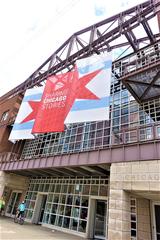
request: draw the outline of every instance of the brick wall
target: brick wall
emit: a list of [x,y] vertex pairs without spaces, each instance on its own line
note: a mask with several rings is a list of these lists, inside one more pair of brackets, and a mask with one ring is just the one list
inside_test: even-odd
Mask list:
[[[10,151],[12,147],[12,143],[8,141],[8,138],[10,134],[12,128],[11,127],[11,123],[12,125],[14,121],[20,106],[22,99],[22,95],[18,95],[11,98],[7,99],[2,102],[0,102],[0,153]],[[4,112],[5,112],[8,111],[8,116],[6,120],[4,121],[2,121],[2,117]]]

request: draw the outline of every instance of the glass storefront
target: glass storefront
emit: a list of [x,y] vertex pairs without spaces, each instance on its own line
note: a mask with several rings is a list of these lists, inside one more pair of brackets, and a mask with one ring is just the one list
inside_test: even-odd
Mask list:
[[7,206],[6,215],[9,216],[14,216],[16,213],[18,206],[19,203],[22,195],[22,192],[14,191],[13,191],[10,197],[9,202]]
[[43,223],[79,232],[84,233],[86,232],[87,223],[89,207],[89,202],[90,196],[103,196],[107,197],[108,193],[108,177],[93,177],[91,178],[51,178],[31,179],[26,197],[26,206],[27,204],[26,218],[32,221],[33,215],[34,215],[38,197],[39,194],[47,194],[47,198],[45,206],[44,211],[42,222]]

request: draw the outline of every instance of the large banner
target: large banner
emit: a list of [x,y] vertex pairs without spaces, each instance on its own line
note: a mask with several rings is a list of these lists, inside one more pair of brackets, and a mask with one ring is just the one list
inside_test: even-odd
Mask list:
[[39,108],[33,128],[32,133],[56,132],[64,131],[64,124],[83,122],[90,121],[109,120],[109,97],[110,93],[111,73],[111,67],[112,63],[111,58],[111,54],[101,54],[77,61],[76,66],[73,71],[64,74],[58,75],[54,75],[48,78],[46,85]]
[[50,76],[47,80],[45,88],[36,88],[27,90],[24,97],[9,139],[11,140],[24,139],[32,139],[35,133],[58,132],[64,131],[64,124],[77,123],[81,122],[94,121],[109,120],[109,102],[111,78],[111,69],[112,63],[111,54],[107,54],[93,55],[93,56],[83,59],[77,61],[74,69],[70,72]]
[[67,113],[72,105],[73,105],[74,99],[72,99],[71,95],[73,94],[74,90],[72,89],[78,79],[77,71],[73,70],[74,71],[63,74],[59,75],[54,75],[48,78],[43,94],[39,108],[33,128],[32,132],[34,133],[55,132],[60,132],[64,131],[64,121],[66,117]]
[[33,126],[38,108],[42,95],[44,88],[45,87],[38,87],[40,88],[27,89],[22,102],[12,130],[10,135],[9,138],[10,141],[13,141],[21,139],[33,139],[34,137],[35,136],[31,133],[32,131]]
[[[96,55],[80,60],[76,63],[78,71],[79,81],[84,81],[85,88],[79,88],[78,91],[81,95],[81,97],[77,96],[72,107],[69,112],[65,120],[65,124],[69,123],[93,121],[109,120],[109,100],[110,92],[111,76],[112,58],[111,53],[106,54]],[[88,96],[87,94],[88,91]]]

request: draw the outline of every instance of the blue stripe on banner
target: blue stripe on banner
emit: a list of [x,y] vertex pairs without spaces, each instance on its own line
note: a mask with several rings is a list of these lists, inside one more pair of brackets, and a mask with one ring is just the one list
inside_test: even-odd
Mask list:
[[30,122],[20,123],[15,123],[13,127],[13,130],[11,131],[18,130],[23,130],[32,129],[34,122],[35,121],[28,121]]
[[96,109],[104,107],[109,107],[110,101],[110,96],[106,96],[108,97],[104,97],[98,100],[91,100],[77,101],[75,102],[71,109],[71,111],[76,111],[85,110],[92,109]]
[[32,101],[36,100],[40,100],[42,96],[42,93],[39,93],[35,94],[26,96],[23,98],[23,102],[26,102],[32,100]]
[[101,68],[99,68],[99,63],[100,65],[99,61],[96,65],[96,62],[95,64],[91,64],[87,65],[84,67],[80,67],[78,68],[78,72],[81,74],[88,74],[86,73],[91,72],[99,69],[101,70],[105,69],[109,69],[111,67],[112,63],[112,62],[113,61],[109,60],[107,61],[101,62],[105,65]]

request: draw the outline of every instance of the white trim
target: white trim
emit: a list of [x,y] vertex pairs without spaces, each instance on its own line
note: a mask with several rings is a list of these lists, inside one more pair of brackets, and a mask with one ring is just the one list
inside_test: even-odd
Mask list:
[[48,192],[38,192],[37,195],[40,194],[44,195],[48,195],[50,193]]
[[90,195],[90,197],[89,195],[90,199],[101,200],[108,201],[108,197],[104,196],[98,196]]
[[[38,212],[41,210],[39,209],[40,210],[37,212],[38,204],[39,204],[38,200],[40,195],[47,195],[50,193],[48,192],[38,192],[37,195],[35,202],[35,206],[34,207],[32,216],[31,221],[33,224],[35,220],[40,213],[41,212]],[[38,215],[35,214],[37,214],[38,213]]]

